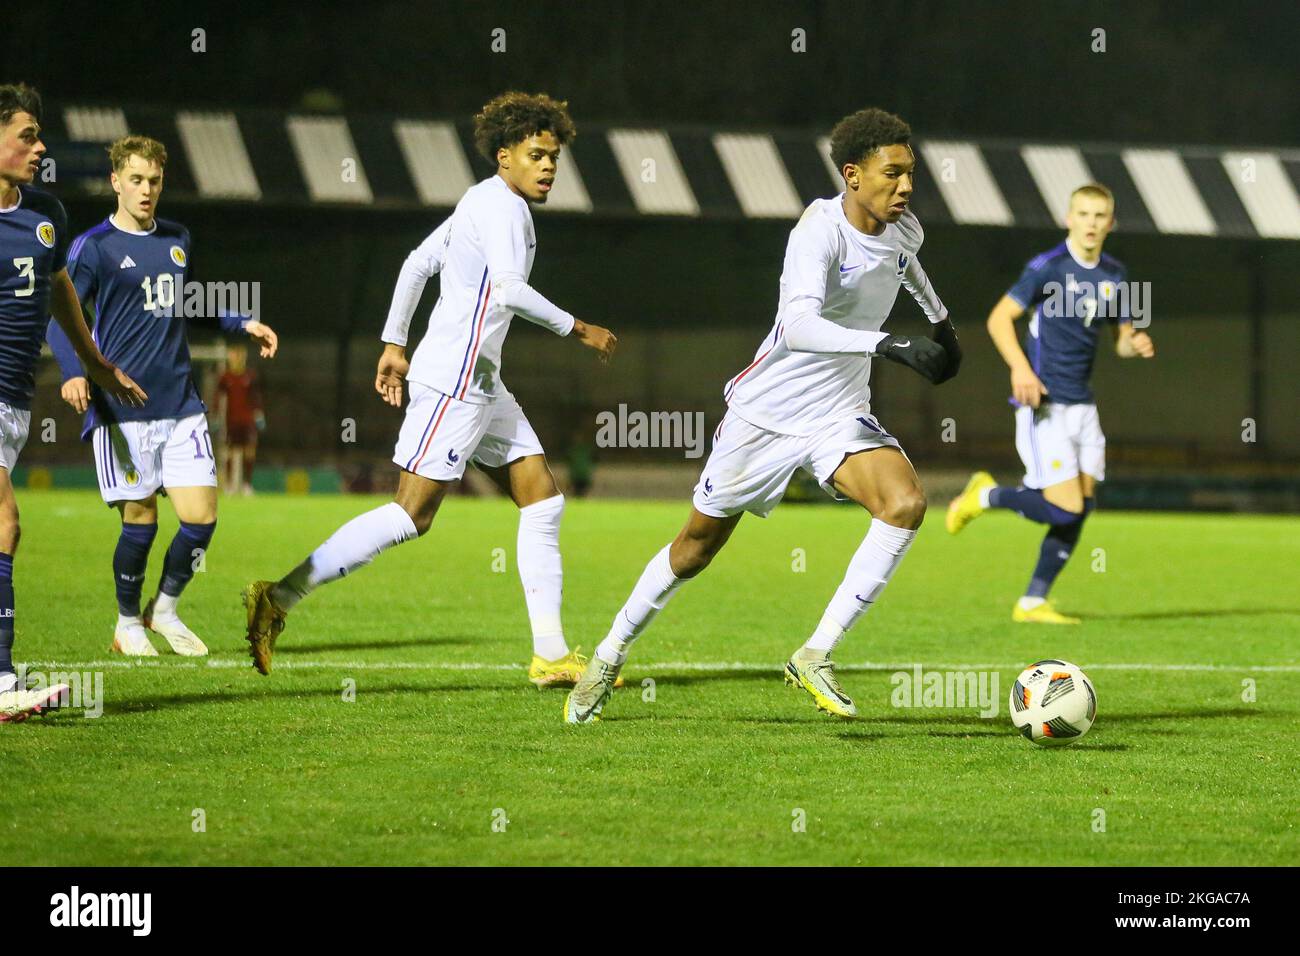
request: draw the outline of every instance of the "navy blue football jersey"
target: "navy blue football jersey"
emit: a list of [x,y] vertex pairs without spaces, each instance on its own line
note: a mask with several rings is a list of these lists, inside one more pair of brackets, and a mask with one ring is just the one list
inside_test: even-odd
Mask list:
[[1127,295],[1120,292],[1127,270],[1117,259],[1103,252],[1095,265],[1089,267],[1076,260],[1065,241],[1032,259],[1007,294],[1031,314],[1025,351],[1034,370],[1049,392],[1045,400],[1058,403],[1092,403],[1091,374],[1099,332],[1104,325],[1130,321]]
[[0,210],[0,401],[20,409],[30,409],[35,383],[35,366],[45,334],[49,314],[50,278],[65,268],[68,248],[67,216],[61,203],[48,193],[24,185],[19,187],[19,200],[13,208]]
[[[93,336],[103,355],[128,374],[149,396],[143,407],[132,407],[110,400],[92,383],[92,401],[86,415],[82,435],[86,439],[96,426],[114,422],[181,418],[207,410],[194,381],[181,299],[190,270],[190,234],[181,224],[158,218],[148,233],[126,231],[114,224],[110,217],[76,238],[68,254],[68,269],[84,306],[93,306]],[[52,321],[49,327],[49,341],[66,379],[85,374],[62,330]],[[247,320],[225,314],[217,319],[224,330],[237,333]]]

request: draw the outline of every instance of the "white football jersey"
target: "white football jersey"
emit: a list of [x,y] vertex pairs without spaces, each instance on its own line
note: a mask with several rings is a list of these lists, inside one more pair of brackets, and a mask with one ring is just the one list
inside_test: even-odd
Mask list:
[[[811,203],[789,236],[780,285],[780,299],[775,324],[750,365],[731,379],[724,388],[724,398],[738,416],[766,430],[789,435],[810,435],[833,419],[870,412],[870,350],[884,335],[879,332],[890,312],[900,286],[906,285],[933,323],[948,317],[916,257],[925,235],[915,215],[909,209],[877,237],[862,233],[849,223],[843,211],[843,194]],[[817,317],[842,328],[837,329],[817,321]],[[801,330],[792,342],[794,326]]]
[[502,347],[515,312],[564,336],[573,328],[574,318],[526,286],[534,260],[536,241],[532,217],[526,201],[495,175],[468,189],[451,215],[412,255],[399,283],[384,340],[404,345],[407,323],[429,273],[440,273],[440,293],[425,335],[410,360],[409,379],[466,402],[485,404],[506,393],[500,377]]

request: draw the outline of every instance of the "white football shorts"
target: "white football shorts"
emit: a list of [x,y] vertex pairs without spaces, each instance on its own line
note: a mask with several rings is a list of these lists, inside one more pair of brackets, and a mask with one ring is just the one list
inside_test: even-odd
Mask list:
[[460,480],[470,459],[483,466],[496,468],[527,456],[544,454],[540,441],[515,397],[508,391],[492,403],[476,404],[457,400],[435,389],[408,381],[410,397],[392,460],[403,469],[435,481]]
[[29,410],[16,408],[0,401],[0,467],[12,471],[28,438],[31,414]]
[[715,517],[724,517],[746,511],[765,518],[781,499],[796,470],[801,469],[811,474],[832,498],[844,500],[829,482],[848,453],[880,447],[901,448],[897,440],[886,432],[874,416],[866,413],[833,422],[826,428],[809,436],[793,436],[770,432],[742,419],[733,411],[728,411],[715,432],[713,446],[694,491],[693,506],[701,513]]
[[107,504],[148,499],[160,489],[187,487],[214,487],[218,484],[211,440],[205,415],[198,413],[187,417],[113,423],[96,427],[92,433],[92,444],[101,496]]
[[1105,439],[1095,404],[1061,404],[1046,401],[1037,410],[1023,405],[1016,410],[1016,448],[1025,466],[1024,487],[1040,489],[1086,474],[1102,482],[1105,475]]

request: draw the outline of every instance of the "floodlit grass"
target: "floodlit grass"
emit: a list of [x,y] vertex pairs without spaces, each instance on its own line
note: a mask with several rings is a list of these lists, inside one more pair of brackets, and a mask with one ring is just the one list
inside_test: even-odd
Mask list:
[[[983,517],[955,540],[945,535],[937,507],[885,596],[835,654],[862,717],[851,724],[816,713],[808,696],[783,686],[779,667],[813,628],[868,524],[855,507],[783,506],[767,521],[747,517],[709,571],[686,586],[637,645],[603,723],[583,728],[561,723],[563,691],[537,692],[524,678],[531,640],[514,562],[516,512],[508,502],[449,499],[429,535],[314,595],[291,614],[269,678],[254,673],[245,654],[239,590],[251,578],[280,576],[345,520],[379,500],[347,497],[224,499],[214,544],[182,603],[183,616],[213,649],[199,664],[168,655],[140,665],[108,655],[115,613],[110,563],[118,519],[90,493],[19,491],[25,533],[16,565],[18,660],[41,672],[74,669],[104,675],[103,716],[89,720],[75,709],[0,728],[0,751],[9,785],[0,790],[0,851],[10,863],[81,864],[1086,864],[1222,865],[1291,864],[1298,858],[1296,765],[1300,756],[1300,601],[1288,581],[1300,565],[1300,521],[1282,518],[1096,513],[1056,591],[1058,607],[1086,618],[1076,629],[1011,624],[1010,612],[1036,557],[1041,530],[1008,513]],[[677,532],[688,504],[571,501],[564,520],[565,620],[569,640],[592,650],[650,556]],[[1041,657],[1065,658],[1087,669],[1099,692],[1099,720],[1084,740],[1058,751],[1035,748],[1012,730],[1005,699],[1017,671]],[[928,670],[994,670],[1000,679],[997,717],[982,720],[975,709],[893,707],[891,675],[919,663]],[[154,548],[148,587],[152,592],[175,521],[168,516]]]

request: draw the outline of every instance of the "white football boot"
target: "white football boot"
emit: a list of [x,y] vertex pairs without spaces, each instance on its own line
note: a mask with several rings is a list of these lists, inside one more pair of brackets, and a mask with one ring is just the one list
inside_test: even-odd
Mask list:
[[40,714],[47,710],[57,708],[70,692],[69,686],[65,684],[57,684],[40,690],[30,690],[15,688],[0,694],[0,722],[21,722],[33,714]]
[[150,600],[143,610],[142,619],[145,627],[163,636],[176,654],[182,656],[204,656],[208,654],[208,647],[174,613],[165,617],[155,615],[154,611],[156,598]]
[[139,623],[119,624],[115,629],[113,642],[110,648],[110,652],[139,657],[149,657],[158,656],[158,652],[150,642],[143,625]]

